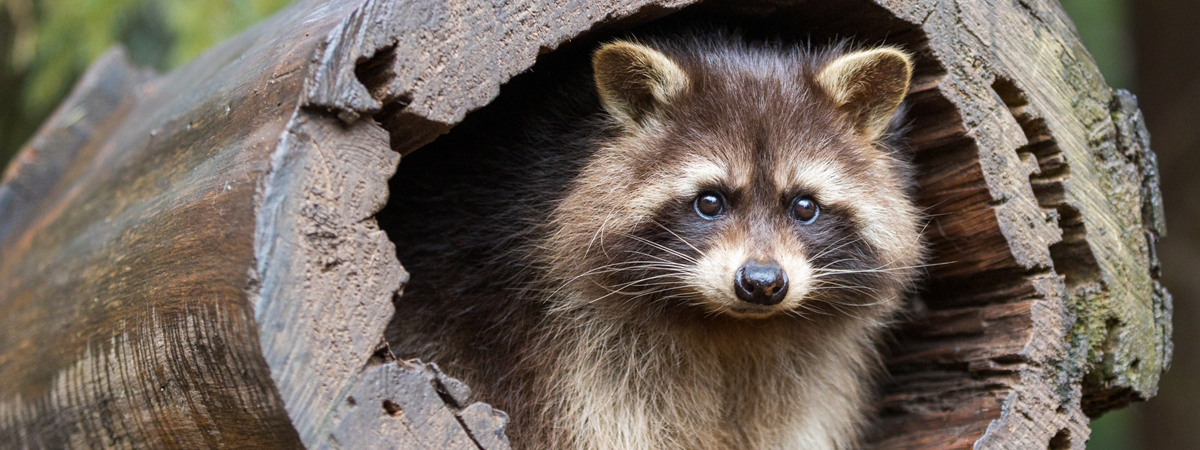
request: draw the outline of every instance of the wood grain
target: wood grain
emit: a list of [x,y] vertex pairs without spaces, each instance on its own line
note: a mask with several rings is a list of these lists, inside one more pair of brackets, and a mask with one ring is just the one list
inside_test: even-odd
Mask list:
[[130,68],[118,49],[97,60],[71,96],[22,151],[0,183],[0,441],[24,448],[110,448],[281,447],[332,448],[507,448],[504,414],[470,400],[469,389],[426,364],[392,360],[381,336],[406,275],[374,217],[386,201],[387,183],[400,160],[493,100],[506,80],[534,66],[539,53],[587,50],[589,45],[638,27],[718,21],[790,39],[852,37],[858,42],[899,44],[918,56],[916,75],[908,100],[912,122],[908,141],[920,171],[918,200],[926,208],[933,267],[891,345],[872,441],[877,448],[1084,448],[1090,416],[1152,396],[1170,358],[1171,297],[1159,283],[1153,246],[1165,232],[1156,163],[1133,96],[1109,90],[1060,7],[1052,0],[893,0],[708,2],[688,7],[689,1],[440,2],[372,0],[301,1],[176,71],[162,76]]

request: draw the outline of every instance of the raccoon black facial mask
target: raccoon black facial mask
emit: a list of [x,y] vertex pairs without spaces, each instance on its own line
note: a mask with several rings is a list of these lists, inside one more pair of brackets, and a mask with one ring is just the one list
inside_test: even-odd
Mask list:
[[494,106],[474,114],[447,136],[404,159],[393,190],[393,204],[404,214],[389,225],[412,281],[399,301],[389,340],[398,355],[435,361],[513,417],[508,430],[515,449],[702,449],[851,448],[856,445],[876,359],[874,343],[911,280],[922,253],[917,211],[908,197],[909,168],[887,142],[888,128],[906,91],[912,70],[907,54],[895,48],[809,51],[795,46],[746,43],[722,32],[703,35],[619,41],[600,46],[586,63],[539,69],[513,83]]

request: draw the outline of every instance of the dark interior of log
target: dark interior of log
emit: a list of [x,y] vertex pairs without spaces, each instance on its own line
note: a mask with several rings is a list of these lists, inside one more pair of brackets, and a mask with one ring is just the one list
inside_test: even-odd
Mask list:
[[[1017,264],[992,210],[997,205],[986,185],[975,141],[964,128],[959,112],[936,88],[945,70],[926,45],[926,36],[918,25],[897,19],[882,8],[864,1],[804,2],[789,7],[770,4],[748,6],[709,2],[669,14],[661,10],[645,11],[627,20],[596,28],[550,52],[545,49],[534,71],[557,58],[588,52],[596,43],[637,30],[693,23],[716,24],[740,30],[751,39],[770,38],[821,45],[846,38],[859,45],[889,44],[901,46],[917,57],[916,73],[907,101],[910,124],[905,140],[919,169],[917,200],[927,213],[928,225],[924,232],[930,251],[928,274],[887,348],[887,377],[881,380],[878,417],[872,440],[880,447],[919,447],[968,444],[982,436],[990,420],[1000,417],[1002,403],[1013,387],[1014,365],[1022,362],[1016,351],[1005,351],[1021,339],[1014,333],[1029,326],[1020,312],[1028,311],[1029,303],[1019,301],[1037,295],[1032,280],[1050,268],[1026,269]],[[1037,119],[1023,112],[1024,95],[1012,83],[1001,79],[992,86],[1024,129],[1030,143],[1018,153],[1031,166],[1030,177],[1041,208],[1058,216],[1067,236],[1053,248],[1054,257],[1088,249],[1070,226],[1080,214],[1061,201],[1062,155]],[[406,155],[415,149],[405,136],[404,101],[389,104],[375,119],[392,133],[392,148]],[[361,64],[357,74],[368,88],[387,84],[376,78],[374,67],[390,67],[387,51]],[[505,96],[521,96],[519,82],[502,87],[499,100],[485,108],[503,108]],[[1071,433],[1064,429],[1051,441],[1050,448],[1070,448]],[[1086,272],[1065,274],[1069,283],[1095,275]],[[379,214],[381,224],[396,211],[389,206]],[[400,164],[419,163],[420,157]]]

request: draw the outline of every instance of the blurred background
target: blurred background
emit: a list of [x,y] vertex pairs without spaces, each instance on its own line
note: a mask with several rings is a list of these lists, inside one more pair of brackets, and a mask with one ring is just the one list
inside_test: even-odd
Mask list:
[[[1200,0],[1061,0],[1111,87],[1131,90],[1137,95],[1152,136],[1152,149],[1158,153],[1169,235],[1158,247],[1163,269],[1163,281],[1174,296],[1174,362],[1161,382],[1158,398],[1096,419],[1088,450],[1139,449],[1200,449],[1200,364],[1200,331],[1190,326],[1200,323],[1200,277],[1195,266],[1200,260],[1200,154],[1200,129],[1200,13]],[[213,44],[266,17],[287,4],[290,0],[0,0],[0,171],[65,95],[89,63],[116,42],[127,46],[134,64],[165,72],[189,60]]]

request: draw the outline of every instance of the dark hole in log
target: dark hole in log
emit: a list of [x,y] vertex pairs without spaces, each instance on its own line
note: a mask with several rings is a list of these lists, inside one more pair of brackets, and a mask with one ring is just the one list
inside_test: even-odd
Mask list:
[[1071,438],[1069,429],[1064,428],[1058,431],[1049,442],[1048,450],[1066,450],[1071,448]]
[[382,407],[389,415],[394,416],[398,414],[402,409],[395,403],[390,400],[384,400],[382,403]]
[[1147,399],[1128,387],[1120,387],[1110,388],[1085,377],[1083,394],[1081,404],[1084,414],[1094,420],[1106,413],[1120,406],[1129,404],[1136,401],[1143,401]]
[[[396,177],[425,169],[427,164],[454,164],[473,171],[465,161],[440,161],[437,152],[444,147],[488,138],[490,127],[471,123],[512,116],[526,90],[547,87],[529,80],[567,64],[584,64],[593,45],[631,30],[686,26],[689,22],[736,28],[750,39],[780,37],[789,42],[810,42],[816,46],[846,38],[859,45],[889,44],[902,46],[918,58],[907,103],[909,124],[905,142],[918,169],[916,201],[929,215],[924,235],[930,245],[930,266],[907,322],[899,324],[886,352],[888,375],[883,378],[871,440],[880,447],[922,447],[950,435],[967,442],[982,436],[990,420],[1000,417],[1002,401],[1012,392],[1006,383],[989,381],[988,376],[1012,376],[1006,365],[1023,362],[1018,354],[987,360],[982,367],[960,348],[987,347],[990,339],[1000,339],[1005,325],[984,320],[981,309],[1037,295],[1029,280],[1030,272],[1014,263],[1009,244],[994,222],[996,199],[991,198],[979,160],[979,148],[964,126],[959,111],[937,88],[946,71],[926,46],[927,38],[917,25],[901,21],[876,5],[865,2],[841,2],[805,2],[797,6],[736,6],[731,2],[711,2],[691,7],[656,21],[635,26],[630,21],[598,27],[539,57],[538,64],[502,87],[500,95],[488,106],[467,116],[465,124],[404,158]],[[1066,204],[1054,203],[1053,178],[1065,175],[1060,153],[1044,138],[1023,149],[1042,171],[1040,176],[1050,181],[1040,194],[1067,225],[1078,218]],[[403,133],[403,103],[390,103],[377,118],[395,139]],[[996,92],[1017,115],[1025,97],[1010,83],[998,82]],[[390,203],[378,216],[382,229],[391,233],[402,210]],[[1033,138],[1042,135],[1045,127],[1031,119],[1021,124]],[[404,331],[393,326],[387,333],[392,345]],[[1081,247],[1060,243],[1057,252],[1069,252]]]
[[[357,62],[355,69],[356,78],[364,85],[374,98],[384,98],[386,94],[384,90],[396,75],[392,68],[396,61],[396,44],[392,44],[378,51],[368,58]],[[406,105],[409,101],[403,100],[388,102],[393,105],[398,104],[402,106]]]

